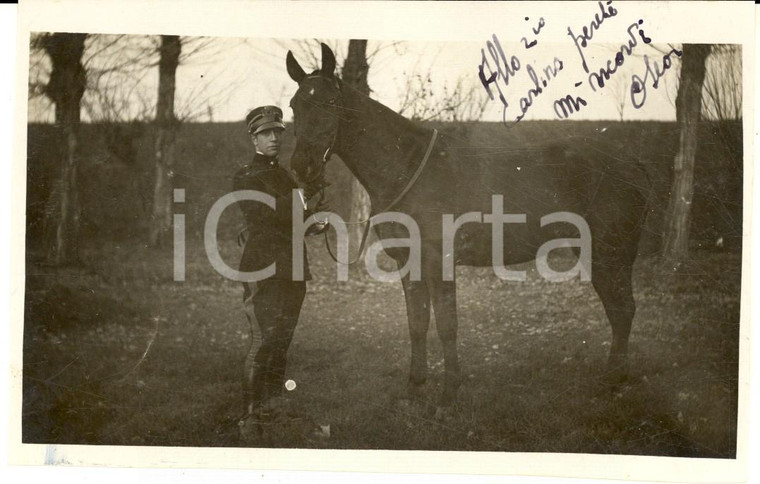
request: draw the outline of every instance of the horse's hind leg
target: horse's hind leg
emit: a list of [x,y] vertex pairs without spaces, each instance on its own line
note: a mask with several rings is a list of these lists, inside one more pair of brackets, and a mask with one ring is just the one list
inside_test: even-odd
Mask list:
[[611,383],[620,383],[628,378],[628,342],[635,310],[635,305],[632,288],[632,268],[631,264],[618,265],[614,264],[595,264],[593,268],[592,283],[601,300],[612,329],[612,342],[608,362]]
[[437,332],[442,345],[445,369],[445,376],[444,389],[440,403],[442,407],[450,407],[455,404],[461,380],[457,349],[457,340],[458,322],[456,302],[456,289],[454,281],[438,281],[439,286],[433,290],[433,303]]
[[441,276],[441,269],[440,260],[432,260],[426,264],[426,281],[430,292],[435,318],[437,332],[442,345],[445,371],[444,388],[440,402],[440,410],[449,409],[455,404],[461,380],[457,348],[457,340],[458,322],[456,296],[456,283],[452,281],[442,281]]
[[411,281],[408,273],[402,280],[406,303],[411,346],[411,360],[409,380],[407,390],[411,398],[419,396],[421,389],[427,378],[427,349],[426,345],[430,319],[430,296],[426,283],[422,281]]

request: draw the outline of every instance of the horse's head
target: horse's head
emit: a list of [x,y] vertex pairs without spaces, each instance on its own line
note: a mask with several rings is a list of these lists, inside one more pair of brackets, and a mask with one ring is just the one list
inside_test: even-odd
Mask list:
[[307,75],[298,63],[290,50],[287,55],[287,70],[291,78],[300,86],[289,103],[293,111],[296,145],[291,161],[291,166],[299,180],[307,184],[321,183],[324,175],[324,167],[329,158],[338,133],[339,119],[341,114],[342,102],[339,82],[334,74],[336,63],[334,54],[328,46],[322,43],[322,68]]

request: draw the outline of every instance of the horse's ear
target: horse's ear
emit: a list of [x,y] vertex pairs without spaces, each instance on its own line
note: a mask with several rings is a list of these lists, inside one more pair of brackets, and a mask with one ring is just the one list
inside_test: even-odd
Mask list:
[[336,60],[334,55],[331,49],[324,43],[321,44],[322,54],[322,66],[320,72],[325,75],[329,77],[333,77],[336,64]]
[[286,59],[287,72],[294,81],[300,84],[306,74],[293,55],[291,51],[288,51]]

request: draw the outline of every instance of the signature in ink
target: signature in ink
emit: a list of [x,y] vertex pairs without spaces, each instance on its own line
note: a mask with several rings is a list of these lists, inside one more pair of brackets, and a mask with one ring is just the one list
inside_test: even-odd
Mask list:
[[595,14],[594,18],[588,26],[583,26],[581,33],[576,35],[570,27],[567,28],[568,35],[572,38],[581,58],[582,66],[587,74],[590,72],[584,55],[583,49],[587,47],[589,41],[594,37],[594,32],[599,30],[605,19],[611,18],[617,15],[618,11],[612,6],[612,0],[606,2],[607,8],[605,8],[604,2],[600,1],[598,3],[601,12]]
[[580,111],[581,106],[587,106],[587,102],[581,97],[568,94],[554,101],[553,106],[555,114],[558,119],[566,119],[573,113]]
[[646,67],[646,71],[643,79],[637,74],[632,74],[630,91],[631,101],[634,108],[639,109],[643,106],[646,101],[647,92],[647,88],[646,84],[651,74],[652,78],[652,88],[657,89],[659,85],[659,81],[664,75],[667,70],[672,66],[671,55],[682,56],[683,52],[678,50],[670,45],[671,51],[662,56],[662,69],[656,61],[650,61],[649,57],[645,55],[644,60]]
[[551,80],[554,79],[564,66],[562,60],[555,57],[552,64],[546,66],[543,70],[543,74],[540,78],[531,64],[527,65],[526,70],[534,85],[528,92],[526,96],[522,97],[519,102],[520,106],[521,114],[515,118],[515,122],[521,121],[529,109],[533,104],[535,99],[543,92],[543,88],[546,88]]
[[[509,105],[502,89],[502,84],[505,89],[509,84],[509,80],[521,69],[521,62],[514,54],[507,58],[496,34],[492,34],[493,41],[487,41],[486,47],[490,57],[490,61],[486,54],[485,49],[481,49],[481,62],[479,68],[479,78],[482,85],[487,92],[491,100],[495,100],[495,95],[491,88],[492,83],[494,85],[503,108],[502,118],[506,123],[506,111]],[[492,61],[495,68],[490,67]],[[486,68],[488,72],[486,75]]]
[[[538,26],[532,28],[533,34],[537,36],[541,31],[542,28],[546,25],[545,20],[542,16],[538,21]],[[532,42],[528,42],[528,39],[525,37],[520,38],[527,50],[537,45],[538,41],[536,38]],[[525,21],[529,21],[529,17],[525,17]]]
[[607,60],[606,67],[600,68],[598,72],[591,72],[588,77],[588,81],[594,92],[599,88],[604,88],[606,83],[617,71],[617,69],[625,63],[626,56],[630,57],[632,55],[634,48],[638,46],[638,39],[632,30],[638,30],[638,34],[643,42],[647,44],[651,43],[651,38],[647,37],[643,30],[639,27],[644,23],[641,19],[627,27],[629,38],[626,43],[621,45],[619,50],[614,57],[614,65],[612,60]]

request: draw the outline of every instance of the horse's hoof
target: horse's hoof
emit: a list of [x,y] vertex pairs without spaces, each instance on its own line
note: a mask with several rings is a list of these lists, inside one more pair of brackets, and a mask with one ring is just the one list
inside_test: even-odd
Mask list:
[[331,435],[330,428],[330,424],[323,425],[321,424],[317,424],[312,433],[313,437],[318,439],[325,440],[329,439]]
[[615,355],[609,357],[607,364],[607,372],[606,376],[609,383],[619,384],[627,381],[630,373],[630,366],[627,358],[621,356]]
[[604,382],[608,387],[616,388],[625,385],[630,379],[629,375],[627,371],[621,371],[614,369],[615,370],[608,371],[604,378]]
[[435,420],[442,421],[446,422],[452,420],[455,414],[455,410],[454,406],[437,406],[434,417]]

